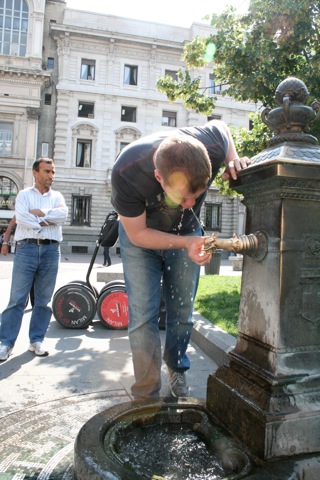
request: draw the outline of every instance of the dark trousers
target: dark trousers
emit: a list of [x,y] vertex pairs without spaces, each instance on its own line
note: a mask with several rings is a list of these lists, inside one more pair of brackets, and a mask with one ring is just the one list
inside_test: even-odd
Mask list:
[[104,265],[106,265],[110,266],[111,264],[111,260],[109,251],[109,247],[104,247],[104,253],[103,251],[104,259]]

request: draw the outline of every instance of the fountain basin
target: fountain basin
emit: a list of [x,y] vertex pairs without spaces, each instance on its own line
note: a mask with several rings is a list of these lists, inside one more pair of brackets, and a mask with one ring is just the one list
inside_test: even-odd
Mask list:
[[74,475],[77,480],[140,480],[144,479],[165,480],[212,480],[227,479],[234,480],[243,478],[250,472],[252,464],[242,444],[229,436],[223,428],[217,425],[201,400],[189,398],[181,399],[162,399],[128,402],[109,408],[91,418],[81,429],[76,440],[74,458]]

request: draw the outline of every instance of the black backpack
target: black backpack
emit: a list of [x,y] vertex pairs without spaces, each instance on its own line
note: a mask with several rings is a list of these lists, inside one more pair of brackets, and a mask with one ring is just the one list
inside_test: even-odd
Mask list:
[[112,211],[112,212],[108,214],[102,227],[100,233],[99,242],[102,247],[110,247],[114,246],[117,241],[118,237],[118,233],[119,221],[118,214],[116,211]]

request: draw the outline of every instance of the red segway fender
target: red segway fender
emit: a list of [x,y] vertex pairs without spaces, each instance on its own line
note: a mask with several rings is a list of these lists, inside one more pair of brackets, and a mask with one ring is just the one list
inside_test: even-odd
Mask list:
[[91,324],[96,312],[96,300],[93,293],[89,287],[84,285],[70,283],[57,290],[53,297],[52,306],[53,314],[58,323],[67,328],[74,329],[79,329],[86,328]]
[[101,290],[103,290],[98,299],[97,308],[97,312],[101,323],[107,328],[125,330],[128,326],[129,316],[128,299],[125,288],[121,281],[118,285],[113,282],[113,285],[108,288],[108,284]]

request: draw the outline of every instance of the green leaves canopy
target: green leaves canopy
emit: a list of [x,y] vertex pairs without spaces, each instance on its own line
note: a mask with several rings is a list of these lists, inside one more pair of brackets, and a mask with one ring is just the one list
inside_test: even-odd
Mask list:
[[[207,37],[197,37],[185,45],[183,57],[186,67],[179,70],[177,82],[170,77],[158,80],[158,89],[167,95],[170,101],[183,100],[185,107],[200,113],[211,115],[217,98],[206,95],[206,88],[200,89],[200,77],[192,80],[190,69],[203,67],[211,64],[216,83],[223,85],[222,95],[227,95],[239,101],[261,102],[263,106],[275,107],[274,96],[278,85],[287,77],[297,77],[305,83],[310,93],[309,104],[320,95],[320,2],[307,0],[251,0],[248,14],[238,16],[235,9],[230,7],[221,15],[211,14],[211,24],[215,29],[215,33]],[[255,115],[253,130],[242,129],[233,131],[233,137],[240,156],[253,156],[266,147],[266,142],[270,135],[267,128],[261,121],[260,115]],[[310,133],[320,138],[320,121],[312,126]],[[218,176],[215,182],[221,189],[229,193],[227,184]]]
[[296,76],[305,82],[312,99],[319,95],[320,79],[320,53],[319,48],[320,2],[305,0],[252,0],[247,15],[239,16],[234,8],[230,7],[221,15],[212,14],[211,23],[216,30],[215,34],[202,38],[197,37],[185,46],[183,58],[186,65],[185,71],[179,70],[179,82],[160,79],[158,83],[159,89],[167,94],[171,102],[182,98],[187,108],[204,113],[209,113],[216,99],[205,100],[206,92],[199,90],[199,79],[191,80],[189,69],[202,67],[212,61],[216,83],[226,86],[223,94],[240,101],[262,102],[264,106],[274,106],[273,98],[277,87],[281,81],[290,76]]

